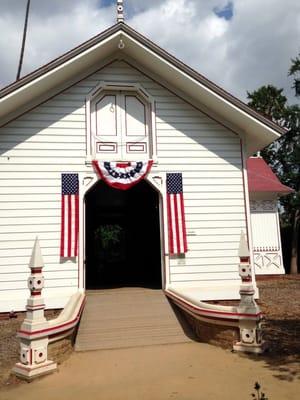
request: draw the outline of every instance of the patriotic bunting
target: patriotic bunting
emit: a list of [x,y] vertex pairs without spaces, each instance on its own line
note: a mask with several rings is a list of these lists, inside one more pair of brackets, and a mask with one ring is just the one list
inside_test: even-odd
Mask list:
[[183,194],[182,173],[167,173],[167,201],[168,223],[169,251],[171,255],[178,254],[182,254],[187,252],[187,246],[186,229],[185,222],[184,203]]
[[78,243],[79,221],[79,183],[78,174],[62,174],[61,187],[62,191],[61,206],[61,230],[60,253],[60,257],[76,257],[78,254]]
[[93,160],[93,165],[99,176],[103,180],[110,186],[117,189],[124,190],[130,189],[132,187],[142,180],[147,175],[151,168],[153,161],[151,160],[144,162],[104,162]]

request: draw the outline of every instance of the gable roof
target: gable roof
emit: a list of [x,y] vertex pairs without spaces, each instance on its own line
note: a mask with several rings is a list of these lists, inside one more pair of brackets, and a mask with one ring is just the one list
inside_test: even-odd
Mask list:
[[[73,78],[99,61],[115,54],[117,58],[128,56],[155,74],[161,77],[168,83],[189,96],[199,107],[203,106],[214,113],[221,120],[227,121],[247,136],[247,153],[251,154],[267,145],[278,138],[285,130],[252,109],[240,100],[230,94],[146,38],[124,23],[119,22],[98,35],[78,46],[47,64],[6,87],[0,91],[0,119],[19,109],[48,91]],[[123,50],[119,50],[118,45],[121,38],[125,46]]]
[[293,192],[294,190],[282,184],[272,170],[266,163],[263,158],[257,157],[250,157],[247,161],[248,182],[249,192],[274,192],[280,194],[288,194]]

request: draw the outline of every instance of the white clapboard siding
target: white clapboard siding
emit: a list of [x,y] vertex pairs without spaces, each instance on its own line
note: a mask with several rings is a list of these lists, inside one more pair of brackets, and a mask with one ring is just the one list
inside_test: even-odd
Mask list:
[[[45,284],[44,285],[45,289],[50,288],[60,288],[62,289],[66,287],[75,287],[79,284],[78,283],[76,278],[69,278],[63,279],[58,278],[60,279],[50,280],[52,279],[45,280]],[[7,281],[1,282],[1,289],[2,291],[19,289],[25,289],[27,284],[27,280],[13,280],[11,281]],[[28,297],[28,292],[27,295]]]
[[228,213],[228,214],[221,212],[213,214],[209,214],[191,213],[190,210],[189,211],[185,213],[185,217],[186,221],[204,221],[202,222],[209,221],[240,221],[244,223],[245,223],[244,219],[239,215],[241,214],[237,212],[235,213]]
[[[34,225],[36,226],[40,224],[41,217],[36,217],[25,215],[24,216],[17,218],[12,217],[8,218],[2,218],[0,222],[0,226],[13,226]],[[56,213],[58,214],[54,216],[43,216],[43,219],[47,225],[52,225],[54,224],[59,226],[60,222],[60,213]]]
[[242,199],[243,201],[242,193],[241,195],[240,191],[236,190],[225,192],[225,190],[223,194],[218,192],[209,192],[208,189],[205,191],[201,191],[201,188],[197,187],[193,187],[192,191],[191,188],[187,188],[186,187],[185,192],[189,193],[187,197],[187,198],[192,199],[210,200],[213,199]]
[[[41,129],[47,129],[51,128],[55,129],[72,129],[73,126],[76,122],[76,128],[79,129],[85,129],[85,121],[79,120],[81,121],[68,121],[62,120],[56,121],[58,120],[52,121],[30,121],[30,125],[32,128]],[[11,123],[11,128],[20,128],[24,125],[25,121],[21,120],[15,120],[15,121]]]
[[42,187],[34,186],[15,186],[17,187],[8,186],[5,194],[4,199],[5,201],[5,197],[15,194],[19,194],[23,195],[28,194],[51,194],[51,195],[60,193],[60,187],[56,186],[40,186]]
[[[172,143],[170,143],[170,139],[167,135],[167,137],[161,137],[157,142],[160,150],[173,150],[173,151],[178,149],[178,144],[182,145],[184,150],[206,150],[217,151],[219,152],[223,150],[232,151],[232,145],[237,143],[233,138],[231,142],[218,143],[218,138],[213,138],[214,140],[213,142],[212,138],[204,138],[200,140],[198,136],[196,140],[192,138],[185,139],[185,137],[178,136],[172,137]],[[223,134],[224,137],[224,131]]]
[[[198,238],[198,241],[189,241],[189,245],[188,246],[189,250],[194,251],[206,251],[210,253],[209,256],[213,256],[210,250],[214,250],[215,252],[216,247],[216,243],[202,243],[200,238]],[[221,251],[222,249],[227,250],[222,254],[226,255],[226,251],[234,251],[235,256],[238,249],[238,246],[236,242],[232,242],[231,244],[224,242],[220,242],[222,243],[218,243],[217,248],[218,246],[218,251]],[[53,254],[53,249],[49,249]],[[1,251],[0,249],[0,253],[1,255]],[[214,253],[214,255],[218,255],[216,254]]]
[[[60,272],[59,277],[61,279],[76,279],[77,277],[77,271],[75,270],[64,270],[62,269],[58,272]],[[49,281],[57,280],[57,271],[50,271],[45,269],[44,271],[43,269],[43,274],[46,280]],[[22,270],[24,271],[18,273],[18,281],[27,283],[27,280],[29,275],[28,271],[26,271]],[[2,274],[7,276],[6,282],[11,282],[10,279],[10,275],[13,279],[12,274]]]
[[[20,205],[20,198],[18,202],[17,199],[13,202],[0,202],[1,206],[0,208],[2,213],[3,210],[25,210],[30,210],[34,208],[35,207],[39,209],[57,209],[58,205],[56,200],[55,202],[53,198],[52,201],[46,201],[42,202],[37,200],[36,203],[33,198],[32,201],[28,203],[26,203],[22,202]],[[1,197],[0,195],[0,199],[1,201]]]
[[30,151],[29,156],[31,156],[33,152],[38,151],[38,152],[49,151],[49,152],[55,150],[59,153],[66,150],[62,148],[62,144],[64,143],[68,145],[68,150],[77,151],[82,151],[82,142],[73,142],[72,140],[61,142],[53,143],[49,141],[48,142],[44,141],[39,142],[27,141],[16,143],[18,142],[2,142],[1,147],[2,150],[12,150],[17,152],[22,150],[22,156],[27,155],[26,152]]
[[238,136],[183,100],[125,62],[116,61],[18,118],[0,129],[0,292],[17,293],[21,296],[27,295],[28,264],[35,235],[39,236],[45,264],[46,295],[58,296],[63,293],[72,293],[78,286],[78,262],[61,262],[59,255],[61,183],[61,172],[92,173],[92,168],[86,166],[86,96],[103,80],[119,82],[139,82],[155,100],[158,164],[153,169],[154,173],[183,172],[183,179],[189,251],[184,258],[170,257],[170,269],[167,274],[175,285],[190,285],[208,281],[220,282],[225,281],[235,282],[239,279],[237,271],[238,261],[237,253],[240,231],[246,229],[240,140]]
[[[241,229],[245,229],[245,225],[244,221],[238,220],[237,221],[231,220],[227,220],[223,221],[219,221],[217,222],[218,226],[223,228],[230,227],[236,227]],[[210,229],[212,224],[211,221],[193,221],[187,220],[187,225],[189,229],[202,228],[206,228]]]
[[172,259],[170,261],[170,265],[171,267],[176,266],[184,266],[186,267],[188,273],[188,267],[191,266],[199,266],[199,270],[200,269],[202,265],[210,265],[212,270],[221,271],[223,271],[223,265],[230,266],[239,265],[237,264],[238,260],[236,257],[214,257],[205,259],[188,257],[184,260]]
[[198,280],[203,281],[216,281],[214,280],[223,281],[230,281],[236,279],[237,273],[237,271],[233,272],[223,272],[217,271],[219,272],[211,273],[202,273],[204,272],[196,273],[188,273],[188,272],[184,274],[172,274],[171,277],[171,283],[176,283],[180,282],[189,281],[197,282]]
[[212,171],[216,172],[240,170],[241,173],[241,167],[236,165],[234,169],[230,163],[216,164],[211,163],[207,164],[202,160],[195,159],[193,164],[191,163],[187,164],[183,162],[183,159],[177,162],[176,163],[176,159],[170,160],[163,158],[159,165],[159,172],[182,171],[183,173],[186,172],[194,171],[198,169],[204,171]]
[[11,176],[7,176],[6,180],[5,178],[5,183],[6,187],[28,187],[26,186],[35,187],[48,187],[59,186],[60,184],[60,179],[57,179],[57,177],[53,177],[53,178],[49,177],[48,179],[29,179],[26,175],[26,180],[22,179],[11,179],[12,177]]
[[[181,273],[186,274],[187,272],[193,274],[201,272],[201,273],[214,274],[220,272],[218,271],[212,271],[212,269],[210,265],[203,265],[201,266],[191,266],[185,267],[187,266],[181,266],[171,267],[170,271],[172,275],[183,274]],[[225,265],[222,269],[222,272],[227,273],[236,273],[238,267],[234,268],[228,264],[227,268]]]
[[70,135],[70,129],[65,127],[57,128],[49,127],[45,129],[41,129],[29,127],[12,128],[8,126],[4,126],[6,127],[1,128],[1,133],[4,132],[1,136],[5,139],[9,138],[10,133],[11,134],[20,136],[20,139],[24,140],[27,138],[35,136],[35,138],[40,138],[38,137],[45,135],[50,136],[54,139],[55,136],[61,136],[65,137],[69,134],[70,140],[77,136],[80,136],[83,144],[85,140],[85,132],[81,128],[73,127]]
[[75,113],[71,112],[67,114],[63,113],[53,113],[53,109],[51,113],[47,112],[47,110],[43,111],[40,110],[39,112],[32,112],[29,114],[25,114],[23,118],[21,119],[24,121],[35,121],[33,122],[42,121],[54,123],[55,123],[62,118],[64,119],[64,122],[78,122],[85,123],[85,113],[81,112],[82,113]]
[[6,148],[8,143],[9,148],[17,146],[28,146],[37,144],[38,145],[44,143],[48,145],[61,147],[64,144],[78,146],[78,144],[82,145],[84,142],[84,137],[81,135],[73,135],[63,134],[63,132],[55,137],[55,143],[53,140],[53,134],[46,134],[42,135],[37,133],[37,134],[30,136],[26,136],[26,134],[20,134],[20,131],[15,131],[11,133],[2,134],[1,147]]
[[5,234],[9,235],[10,233],[14,233],[18,234],[25,233],[43,232],[58,232],[60,227],[58,224],[48,224],[46,223],[41,226],[40,224],[14,225],[5,225],[0,226],[0,240],[5,238]]
[[35,208],[29,204],[29,208],[25,209],[13,209],[7,210],[1,209],[0,212],[0,217],[1,219],[0,224],[7,224],[7,219],[13,218],[16,219],[21,218],[19,217],[26,218],[47,217],[47,218],[60,216],[60,208],[49,208],[51,207],[40,209],[42,208]]
[[[26,232],[16,233],[18,232],[10,233],[1,233],[0,236],[0,241],[6,242],[10,242],[15,240],[17,241],[22,240],[26,240],[31,241],[32,245],[31,248],[33,245],[35,239],[37,235],[41,240],[47,241],[48,239],[53,240],[51,239],[56,239],[60,236],[59,235],[60,232],[47,230],[47,227],[46,227],[41,224],[40,223],[40,227],[34,232]],[[23,261],[27,264],[28,260],[27,259]]]
[[218,244],[226,244],[224,243],[236,244],[240,238],[240,235],[214,235],[213,237],[209,236],[199,236],[195,234],[188,233],[188,240],[189,246],[190,248],[190,244],[196,243],[200,243],[204,245],[204,246],[207,244],[211,245],[215,249],[216,247],[221,248]]
[[[194,222],[187,222],[187,226],[188,234],[190,230],[191,231],[195,234],[199,236],[208,236],[223,235],[225,236],[226,234],[233,235],[240,235],[241,229],[242,228],[236,227],[218,227],[218,225],[216,222],[216,226],[214,226],[207,228],[194,228],[193,226]],[[197,222],[194,223],[197,224]]]
[[[29,159],[28,164],[22,164],[20,159],[18,163],[14,163],[10,162],[9,164],[0,163],[0,168],[1,172],[5,173],[5,175],[9,172],[19,172],[19,177],[23,176],[29,172],[33,172],[37,171],[37,173],[44,172],[54,172],[58,173],[67,172],[74,172],[74,169],[78,168],[78,172],[87,172],[83,165],[78,166],[76,160],[71,158],[68,163],[66,160],[63,164],[60,159],[55,163],[53,159],[53,163],[41,164],[35,163],[29,164],[30,160]],[[80,162],[81,160],[77,160]],[[38,167],[38,172],[37,170]]]
[[[2,257],[3,262],[8,266],[9,265],[18,265],[22,266],[24,264],[22,264],[24,256],[20,257],[16,256],[17,257]],[[43,257],[44,263],[48,265],[48,266],[52,265],[56,265],[60,260],[60,258],[58,254],[54,255],[44,255],[43,253]],[[28,264],[28,257],[27,259],[27,266]],[[63,268],[64,267],[60,268],[63,269]]]

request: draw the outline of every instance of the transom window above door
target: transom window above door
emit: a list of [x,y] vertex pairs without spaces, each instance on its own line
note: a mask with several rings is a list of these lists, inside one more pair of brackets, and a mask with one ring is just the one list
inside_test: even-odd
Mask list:
[[90,102],[90,145],[93,158],[104,160],[143,160],[153,158],[155,151],[155,147],[152,123],[154,116],[153,106],[145,93],[141,93],[135,88],[130,87],[131,90],[114,90],[102,89]]

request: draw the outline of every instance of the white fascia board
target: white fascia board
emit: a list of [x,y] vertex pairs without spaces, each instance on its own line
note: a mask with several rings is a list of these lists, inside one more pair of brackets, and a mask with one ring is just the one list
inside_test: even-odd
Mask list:
[[249,155],[264,147],[280,137],[281,135],[277,132],[221,96],[195,79],[191,76],[178,68],[168,61],[125,33],[122,36],[125,46],[124,51],[129,54],[132,58],[138,59],[140,63],[157,74],[161,76],[172,85],[187,93],[188,96],[198,103],[203,104],[209,109],[212,109],[214,113],[238,127],[247,134],[248,149]]
[[86,69],[94,63],[96,63],[99,58],[103,59],[117,50],[118,38],[120,36],[120,32],[115,33],[97,44],[68,60],[64,63],[54,68],[10,93],[9,93],[0,100],[0,118],[12,112],[17,108],[37,97],[56,86],[58,86],[63,82],[70,79],[75,75]]

